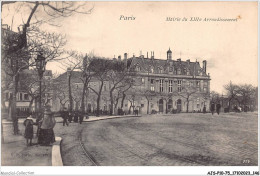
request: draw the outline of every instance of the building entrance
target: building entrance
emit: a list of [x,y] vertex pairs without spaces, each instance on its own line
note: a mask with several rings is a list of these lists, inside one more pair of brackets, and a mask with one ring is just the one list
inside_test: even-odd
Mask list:
[[163,99],[160,99],[159,102],[159,112],[162,113],[163,113]]
[[182,106],[182,104],[180,103],[182,103],[180,98],[179,100],[178,98],[177,103],[177,112],[181,112]]

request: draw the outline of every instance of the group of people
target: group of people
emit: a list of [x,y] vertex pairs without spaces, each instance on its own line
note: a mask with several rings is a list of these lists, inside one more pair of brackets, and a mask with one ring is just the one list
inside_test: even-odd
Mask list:
[[78,123],[82,124],[84,118],[84,114],[80,111],[75,111],[69,112],[65,107],[64,110],[61,111],[60,114],[63,120],[63,126],[67,125],[68,127],[69,123],[71,123],[73,121],[76,123],[80,122]]
[[211,103],[211,108],[210,108],[212,115],[213,115],[215,111],[215,107],[216,107],[216,111],[218,115],[219,115],[221,107],[220,103],[217,103],[216,106],[214,102]]
[[24,138],[25,136],[27,146],[32,145],[32,141],[34,133],[34,130],[33,125],[37,125],[37,133],[36,133],[38,138],[37,143],[40,145],[49,145],[56,141],[55,140],[54,130],[53,129],[56,123],[54,116],[50,109],[50,106],[46,104],[45,109],[43,115],[43,116],[38,117],[38,121],[36,122],[34,122],[31,114],[28,116],[24,122],[25,129]]

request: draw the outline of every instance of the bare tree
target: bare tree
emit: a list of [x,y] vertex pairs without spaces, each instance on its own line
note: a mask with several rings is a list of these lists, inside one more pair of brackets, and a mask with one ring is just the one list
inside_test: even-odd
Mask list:
[[96,116],[99,116],[100,114],[100,101],[103,88],[104,84],[104,82],[108,80],[107,73],[108,75],[108,71],[110,71],[111,60],[99,58],[95,58],[90,62],[89,67],[90,71],[94,73],[93,76],[93,78],[97,80],[98,85],[96,85],[97,87],[92,86],[88,86],[89,89],[94,92],[97,96],[97,101],[96,99],[97,105],[97,109]]
[[[247,111],[247,105],[251,104],[251,98],[252,100],[255,93],[255,87],[250,84],[242,84],[244,85],[239,85],[237,89],[238,96],[239,96],[241,97],[241,101],[240,101],[243,105],[244,112],[245,111]],[[240,98],[236,98],[238,99]]]
[[181,89],[182,90],[176,90],[173,94],[177,95],[185,99],[186,103],[186,112],[188,112],[189,108],[189,104],[190,100],[195,94],[199,93],[198,88],[196,84],[195,80],[187,82],[187,84],[182,84]]
[[52,1],[27,1],[23,2],[15,1],[3,1],[1,2],[2,12],[6,6],[9,6],[18,5],[20,9],[21,9],[26,12],[27,12],[28,17],[23,17],[27,20],[21,22],[22,29],[20,33],[16,44],[11,47],[10,46],[9,52],[16,52],[21,49],[27,47],[27,41],[28,43],[27,36],[28,28],[32,25],[37,26],[35,25],[39,26],[43,24],[48,24],[57,26],[57,19],[64,17],[68,17],[76,13],[86,14],[90,14],[92,12],[93,8],[94,7],[87,8],[86,6],[87,2],[82,2],[62,1],[58,2]]
[[211,102],[218,103],[220,100],[220,94],[219,93],[215,91],[211,91],[210,94],[211,98]]
[[20,80],[20,74],[26,69],[30,67],[34,67],[36,64],[35,60],[39,53],[41,52],[44,58],[45,57],[47,62],[55,60],[59,58],[63,52],[62,48],[66,42],[64,36],[53,33],[42,32],[37,28],[32,28],[28,34],[27,40],[27,47],[19,50],[10,52],[10,48],[18,42],[15,39],[17,34],[10,31],[6,31],[2,38],[3,43],[2,48],[2,68],[6,76],[12,78],[12,95],[11,114],[14,126],[14,134],[18,134],[18,121],[16,113],[16,95],[18,92],[18,84]]
[[224,86],[225,89],[228,97],[228,107],[230,110],[231,104],[231,102],[237,98],[238,94],[238,86],[234,84],[230,81],[230,83],[225,85]]

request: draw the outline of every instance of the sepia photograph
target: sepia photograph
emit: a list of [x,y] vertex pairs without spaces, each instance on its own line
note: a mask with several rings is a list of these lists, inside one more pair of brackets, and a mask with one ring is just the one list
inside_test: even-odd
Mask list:
[[[61,174],[86,175],[91,174],[107,175],[110,171],[101,173],[91,166],[113,166],[109,169],[118,171],[116,166],[143,166],[144,171],[131,171],[131,167],[127,167],[127,171],[119,171],[123,174],[169,174],[236,175],[259,175],[258,146],[258,1],[195,1],[191,2],[169,1],[140,1],[136,2],[122,1],[1,1],[1,157],[1,175],[26,175]],[[84,166],[80,167],[43,167],[39,171],[29,166]],[[152,166],[171,166],[162,173],[155,172],[165,167],[150,167]],[[5,166],[24,166],[15,171]],[[193,173],[189,173],[189,168],[195,169]],[[90,169],[82,172],[76,169]],[[195,170],[204,167],[203,171]]]

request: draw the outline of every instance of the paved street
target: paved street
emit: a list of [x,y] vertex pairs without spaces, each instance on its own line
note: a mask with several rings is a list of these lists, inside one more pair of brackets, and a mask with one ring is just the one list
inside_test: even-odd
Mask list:
[[[217,115],[218,114],[193,114],[156,115],[105,120],[85,123],[81,125],[72,123],[69,127],[63,127],[62,124],[57,124],[55,128],[56,134],[63,138],[61,149],[64,165],[93,165],[93,162],[86,156],[85,149],[90,156],[98,165],[107,166],[142,166],[146,165],[157,166],[182,166],[205,165],[215,166],[236,165],[257,165],[257,114],[249,113],[233,113]],[[84,149],[80,146],[80,136],[81,136]]]

